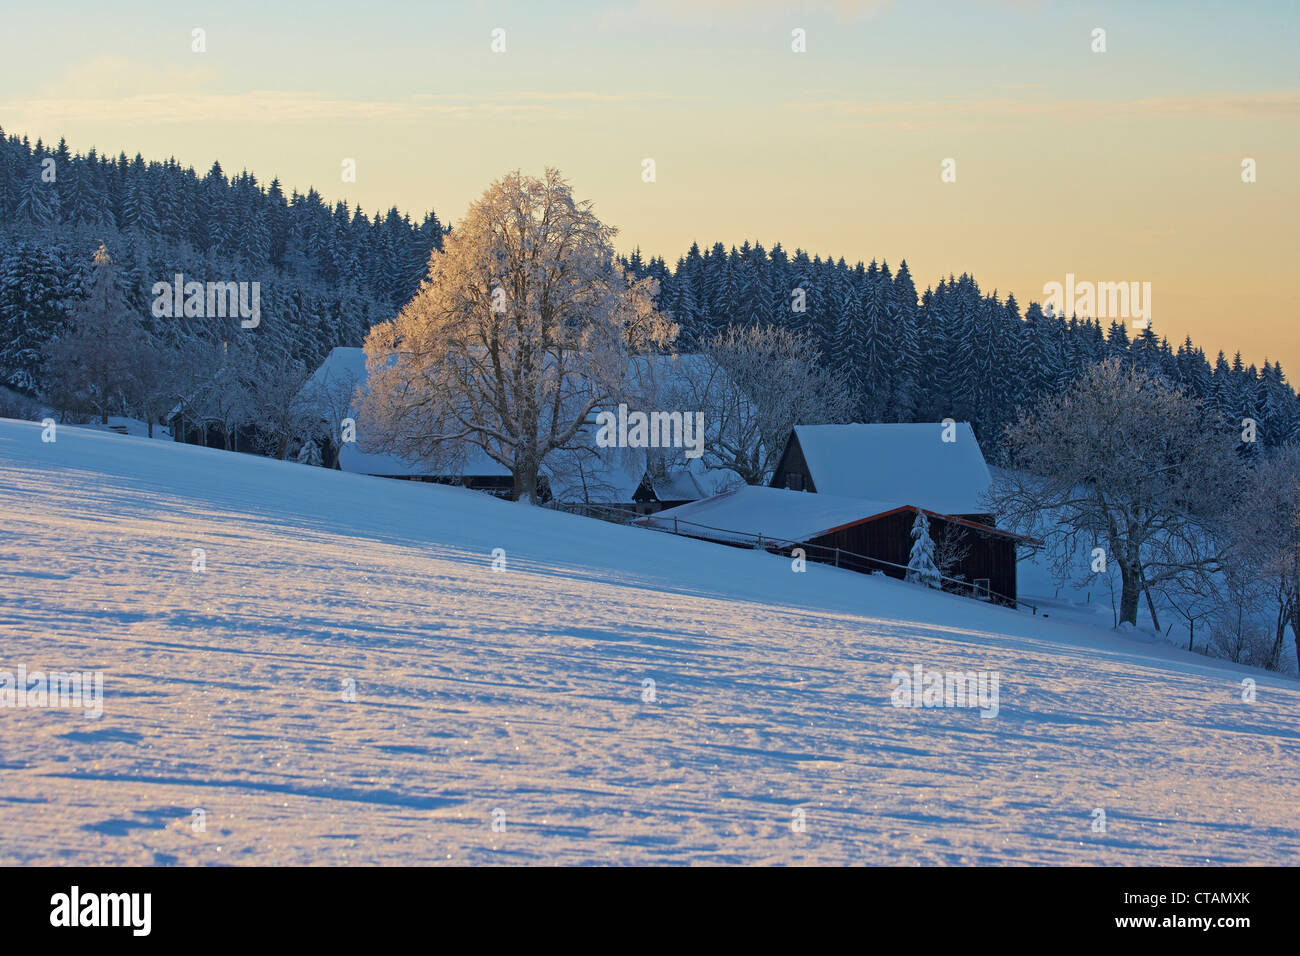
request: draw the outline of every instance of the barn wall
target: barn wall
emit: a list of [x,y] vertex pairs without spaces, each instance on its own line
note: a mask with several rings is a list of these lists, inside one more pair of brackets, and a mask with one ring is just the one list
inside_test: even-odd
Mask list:
[[[902,511],[835,531],[829,534],[810,540],[809,544],[831,549],[835,548],[898,565],[907,566],[911,547],[910,530],[916,513],[910,511]],[[905,575],[903,570],[872,563],[865,567],[856,567],[857,562],[843,555],[839,566],[861,571],[881,570],[888,575],[901,578]]]
[[1016,549],[1014,540],[1006,537],[982,534],[972,529],[962,528],[963,534],[961,540],[970,546],[970,553],[957,569],[957,575],[971,582],[981,578],[988,578],[991,593],[1013,598],[1017,597],[1016,564]]
[[[912,547],[911,530],[917,512],[907,509],[811,539],[807,543],[815,549],[840,549],[839,566],[867,573],[878,570],[892,577],[903,579]],[[955,535],[957,540],[970,546],[968,555],[955,570],[954,577],[963,577],[968,582],[987,577],[991,593],[1013,599],[1016,595],[1016,552],[1014,539],[986,534],[966,526],[931,517],[932,536],[937,535],[941,528]],[[812,551],[807,557],[833,564],[835,556],[824,551]],[[842,552],[848,552],[903,567],[893,567],[857,559]]]
[[802,480],[802,487],[795,490],[810,491],[816,490],[805,458],[803,454],[796,435],[792,432],[786,448],[770,482],[770,487],[782,489],[790,488],[790,475],[799,476]]

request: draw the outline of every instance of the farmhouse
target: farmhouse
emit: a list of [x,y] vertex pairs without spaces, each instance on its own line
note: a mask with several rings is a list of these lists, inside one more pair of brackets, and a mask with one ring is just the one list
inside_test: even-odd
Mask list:
[[707,498],[744,484],[737,474],[728,470],[702,468],[697,460],[692,460],[685,468],[654,474],[648,472],[642,479],[633,496],[639,514],[647,514]]
[[[468,444],[458,450],[456,466],[435,469],[426,464],[392,455],[366,450],[363,442],[345,440],[338,450],[338,468],[343,471],[389,478],[457,484],[499,495],[508,495],[513,487],[510,471],[490,458],[476,446]],[[351,418],[355,423],[359,414],[358,388],[364,391],[367,375],[365,351],[360,348],[335,347],[304,386],[303,394],[310,397],[311,404],[341,418]],[[325,460],[332,460],[334,449],[327,447],[324,451]]]
[[992,522],[983,499],[992,484],[990,474],[970,424],[963,423],[865,424],[796,426],[790,435],[770,483],[773,488],[914,504],[945,514],[983,517]]
[[643,526],[736,546],[753,547],[788,554],[801,547],[807,559],[865,573],[879,572],[899,579],[905,576],[912,544],[911,529],[918,511],[926,514],[946,577],[945,588],[1013,606],[1016,599],[1016,545],[1024,538],[996,527],[983,498],[990,485],[989,472],[969,425],[962,423],[948,429],[937,423],[799,426],[791,432],[770,487],[746,487],[662,511],[637,520]]
[[[646,448],[631,442],[601,443],[603,424],[600,415],[593,415],[580,448],[553,453],[546,463],[539,481],[542,500],[585,509],[604,517],[632,516],[706,497],[741,481],[734,472],[706,468],[689,447],[659,449],[654,461]],[[439,466],[366,449],[365,435],[358,433],[356,442],[344,442],[339,450],[338,466],[341,470],[382,477],[455,484],[508,498],[514,488],[511,472],[471,442],[461,442]],[[336,413],[358,419],[359,391],[363,394],[367,378],[366,357],[363,348],[334,348],[303,389],[321,394],[341,389],[348,399],[337,405]],[[693,361],[696,357],[655,356],[640,359],[632,374],[647,392],[654,392],[662,381],[676,372],[679,363]],[[599,413],[605,415],[628,414],[610,409]]]

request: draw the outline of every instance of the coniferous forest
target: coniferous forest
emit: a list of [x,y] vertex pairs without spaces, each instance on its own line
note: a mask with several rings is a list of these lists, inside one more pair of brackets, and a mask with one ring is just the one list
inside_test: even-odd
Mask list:
[[[0,384],[32,395],[42,390],[42,346],[68,329],[76,300],[86,292],[92,256],[102,240],[118,268],[120,290],[150,335],[165,347],[180,348],[229,335],[226,319],[155,319],[151,314],[152,286],[179,274],[202,281],[261,282],[260,351],[277,351],[314,368],[335,345],[359,345],[370,326],[392,315],[417,289],[432,249],[440,245],[444,229],[432,212],[417,223],[393,210],[372,217],[339,201],[331,208],[316,190],[286,193],[277,179],[265,185],[247,170],[229,176],[216,161],[203,176],[171,159],[161,162],[71,152],[62,140],[55,148],[0,134]],[[54,181],[43,180],[44,170],[53,169]]]
[[[738,249],[718,243],[703,253],[695,244],[671,269],[658,257],[645,262],[635,253],[625,261],[635,275],[655,277],[661,284],[660,304],[680,326],[679,342],[700,341],[730,322],[784,325],[813,336],[828,367],[846,380],[859,401],[855,421],[905,421],[970,420],[990,461],[1000,457],[999,437],[1021,408],[1064,387],[1097,362],[1116,355],[1162,375],[1200,400],[1208,416],[1237,427],[1245,417],[1256,421],[1259,439],[1242,445],[1242,454],[1256,454],[1259,446],[1283,445],[1300,431],[1300,407],[1279,363],[1266,361],[1262,369],[1219,353],[1213,361],[1188,338],[1174,347],[1149,324],[1134,336],[1123,322],[1100,323],[1088,318],[1051,316],[1035,301],[1023,308],[1013,297],[984,291],[971,275],[949,276],[919,294],[905,259],[892,269],[886,261],[850,266],[845,262],[746,243]],[[803,312],[793,309],[793,290],[802,290]]]
[[[150,338],[180,351],[228,336],[225,319],[154,318],[150,288],[178,273],[208,281],[257,281],[262,289],[258,348],[316,367],[333,346],[360,346],[369,327],[393,316],[418,288],[432,250],[440,247],[446,229],[432,211],[417,221],[395,209],[371,216],[340,201],[331,205],[312,187],[304,193],[245,171],[230,175],[216,161],[203,175],[176,162],[72,152],[64,140],[53,146],[0,132],[0,384],[29,395],[41,394],[45,344],[70,331],[77,301],[86,294],[92,255],[102,240],[117,266],[120,290]],[[1173,346],[1150,325],[1133,335],[1124,323],[1058,316],[981,288],[972,275],[948,276],[920,292],[905,260],[856,263],[746,242],[737,249],[719,242],[703,251],[696,244],[670,268],[662,257],[644,260],[638,251],[622,261],[631,273],[659,281],[659,306],[679,324],[678,349],[688,350],[728,325],[776,324],[813,337],[826,367],[846,383],[856,399],[855,421],[969,420],[991,460],[998,459],[998,437],[1023,407],[1065,386],[1101,359],[1118,356],[1164,376],[1200,399],[1207,415],[1231,424],[1254,419],[1260,442],[1242,444],[1243,455],[1286,443],[1300,433],[1300,407],[1279,363],[1266,360],[1262,369],[1220,352],[1212,361],[1189,338]]]

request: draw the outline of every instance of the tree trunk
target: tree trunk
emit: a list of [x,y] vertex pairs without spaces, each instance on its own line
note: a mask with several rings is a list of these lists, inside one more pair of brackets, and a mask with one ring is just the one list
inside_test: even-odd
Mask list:
[[[1285,609],[1279,609],[1276,622],[1275,633],[1275,642],[1270,651],[1268,670],[1276,669],[1280,663],[1286,628],[1287,614]],[[1300,660],[1300,648],[1298,648],[1298,660]]]
[[1293,610],[1290,616],[1291,629],[1296,649],[1297,665],[1300,666],[1300,620],[1296,620],[1300,615],[1296,610]]
[[537,504],[538,469],[536,464],[526,463],[517,463],[513,471],[513,499],[517,501],[522,500],[526,497],[530,503]]
[[1120,615],[1120,623],[1127,622],[1136,627],[1140,592],[1140,578],[1138,572],[1121,562],[1120,568],[1122,584]]
[[1155,607],[1153,601],[1150,588],[1144,588],[1149,611],[1156,631],[1159,632],[1160,627]]

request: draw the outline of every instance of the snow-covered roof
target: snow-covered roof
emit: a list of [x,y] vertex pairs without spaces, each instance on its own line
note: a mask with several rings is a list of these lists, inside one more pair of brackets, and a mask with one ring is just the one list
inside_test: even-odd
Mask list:
[[990,488],[990,474],[970,424],[963,422],[955,425],[955,441],[943,442],[944,425],[940,423],[902,424],[858,424],[798,426],[794,429],[818,494],[898,502],[945,514],[976,514],[988,512],[982,497]]
[[[646,458],[644,450],[611,448],[594,451],[558,451],[553,453],[543,467],[553,497],[559,501],[588,504],[626,504],[632,502],[646,470]],[[592,445],[594,449],[594,426],[586,426],[583,430],[593,432]]]
[[753,543],[761,536],[764,541],[805,542],[835,528],[894,510],[899,507],[898,503],[875,501],[754,486],[744,486],[704,500],[691,502],[638,519],[638,523],[653,527],[675,530],[685,534],[741,543]]
[[702,459],[690,459],[684,468],[673,469],[666,474],[652,477],[651,484],[656,498],[660,501],[692,501],[716,495],[744,484],[739,474],[729,469],[711,469],[704,465]]
[[350,375],[359,383],[363,383],[367,378],[365,350],[361,348],[334,347],[328,354],[322,364],[310,377],[304,387],[304,392],[343,380]]
[[[343,443],[339,457],[340,469],[347,472],[392,477],[429,476],[433,472],[428,464],[410,460],[393,455],[363,451],[364,441]],[[304,392],[352,380],[364,389],[367,378],[365,349],[335,347],[304,386]],[[467,444],[463,451],[462,461],[455,471],[458,476],[489,477],[509,477],[511,472],[485,454],[478,446]],[[355,420],[358,416],[359,409],[354,397],[349,413]]]
[[[647,456],[643,449],[596,449],[596,427],[588,425],[583,430],[590,433],[590,447],[597,453],[559,452],[552,455],[543,468],[553,494],[558,500],[592,503],[630,503],[646,472]],[[430,476],[481,477],[510,477],[510,470],[489,457],[480,447],[466,441],[458,451],[458,464],[434,469],[431,465],[389,454],[366,452],[363,434],[356,443],[344,443],[339,456],[340,469],[348,472],[394,477]],[[692,459],[670,473],[669,480],[675,496],[667,500],[695,499],[711,495],[740,480],[733,471],[705,469],[699,459]],[[338,383],[354,382],[364,390],[367,377],[365,349],[335,347],[304,386],[304,393]],[[629,372],[634,390],[650,394],[667,378],[695,365],[701,356],[638,356]],[[349,415],[359,418],[355,399]]]

